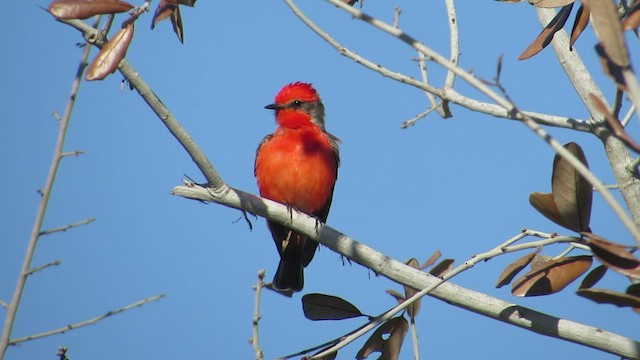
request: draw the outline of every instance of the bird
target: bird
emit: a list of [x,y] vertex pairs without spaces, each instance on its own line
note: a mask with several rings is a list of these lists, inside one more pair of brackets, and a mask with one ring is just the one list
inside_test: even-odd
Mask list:
[[[276,96],[273,104],[267,105],[265,109],[274,110],[277,127],[275,131],[264,138],[257,147],[254,168],[254,173],[259,191],[262,197],[281,203],[315,217],[322,222],[326,222],[332,201],[340,163],[339,146],[340,140],[325,129],[325,112],[323,104],[318,93],[310,83],[294,82],[283,87]],[[297,232],[275,222],[267,220],[267,224],[280,256],[280,261],[272,282],[273,288],[277,290],[298,292],[304,288],[304,270],[314,257],[318,243]]]

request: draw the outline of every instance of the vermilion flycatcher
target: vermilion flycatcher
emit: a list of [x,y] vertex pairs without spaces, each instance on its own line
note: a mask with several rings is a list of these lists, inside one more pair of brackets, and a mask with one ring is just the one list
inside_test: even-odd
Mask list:
[[[278,126],[274,133],[265,137],[257,149],[254,171],[261,196],[288,205],[325,222],[329,212],[339,164],[338,138],[326,131],[324,121],[324,107],[318,94],[311,84],[298,82],[286,86],[275,96],[275,103],[264,107],[275,111],[276,122]],[[273,281],[274,289],[300,291],[304,285],[303,268],[310,263],[315,253],[318,243],[284,226],[271,221],[266,221],[279,252],[281,259]]]

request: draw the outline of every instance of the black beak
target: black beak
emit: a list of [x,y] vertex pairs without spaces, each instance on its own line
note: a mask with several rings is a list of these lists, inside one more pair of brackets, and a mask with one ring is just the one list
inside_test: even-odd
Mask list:
[[269,104],[264,107],[265,109],[274,110],[278,110],[282,108],[280,105],[274,104]]

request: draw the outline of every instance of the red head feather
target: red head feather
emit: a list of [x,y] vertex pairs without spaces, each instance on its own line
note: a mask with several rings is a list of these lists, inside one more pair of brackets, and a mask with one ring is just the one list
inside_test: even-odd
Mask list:
[[300,100],[304,102],[312,102],[320,100],[317,92],[310,83],[296,82],[287,85],[282,88],[275,98],[275,104],[279,105],[283,105],[294,99]]

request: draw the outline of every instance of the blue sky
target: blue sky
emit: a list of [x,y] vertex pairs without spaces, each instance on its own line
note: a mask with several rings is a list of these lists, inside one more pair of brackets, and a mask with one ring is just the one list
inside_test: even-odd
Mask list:
[[[256,193],[252,162],[260,139],[274,130],[273,114],[263,109],[283,85],[296,81],[313,82],[327,109],[327,129],[342,139],[342,162],[328,224],[395,259],[426,258],[437,249],[459,263],[504,241],[524,228],[569,234],[537,213],[527,202],[530,192],[549,191],[553,151],[520,123],[476,114],[454,105],[452,119],[443,120],[432,114],[410,129],[400,129],[401,123],[429,107],[421,91],[389,80],[339,55],[296,18],[283,2],[199,2],[195,8],[182,8],[186,42],[181,46],[167,21],[150,30],[151,13],[141,16],[127,58],[176,116],[231,186]],[[84,156],[63,160],[53,192],[44,228],[53,228],[95,216],[96,223],[41,239],[33,266],[60,259],[63,264],[34,275],[28,282],[14,331],[15,338],[84,320],[162,292],[165,299],[79,330],[10,348],[6,359],[53,359],[58,345],[69,346],[71,359],[155,358],[250,359],[254,353],[249,343],[257,270],[265,268],[269,280],[277,267],[277,251],[262,219],[252,219],[254,230],[250,232],[239,211],[212,204],[206,205],[170,195],[185,174],[200,182],[203,178],[188,156],[134,91],[120,89],[121,76],[117,73],[101,82],[82,83],[64,150],[85,150]],[[0,112],[5,115],[0,124],[0,162],[5,172],[0,178],[0,222],[4,231],[0,247],[0,298],[9,301],[22,260],[51,158],[58,128],[51,112],[63,112],[81,51],[75,44],[83,40],[78,33],[41,10],[48,2],[11,1],[0,31],[5,56],[0,57]],[[588,116],[549,49],[523,63],[515,59],[540,31],[532,6],[485,1],[472,4],[458,2],[462,53],[461,66],[488,80],[494,76],[498,56],[504,54],[502,80],[511,97],[523,109],[581,118]],[[425,299],[418,321],[422,357],[519,359],[560,358],[605,359],[607,354],[511,327],[453,307],[433,299]],[[629,336],[637,336],[637,316],[629,310],[594,304],[573,294],[577,283],[555,296],[526,299],[513,298],[507,290],[492,288],[503,267],[521,255],[515,254],[484,263],[455,279],[454,283],[545,312]],[[266,291],[262,299],[261,343],[267,359],[282,356],[324,342],[360,325],[360,321],[311,322],[303,318],[299,293],[292,300]],[[304,293],[319,292],[345,297],[369,315],[382,312],[395,303],[384,291],[401,287],[357,265],[343,265],[339,256],[324,247],[307,270]],[[323,2],[300,3],[309,16],[345,46],[382,65],[419,78],[414,50]],[[411,1],[386,2],[366,0],[364,11],[391,22],[395,5],[402,8],[400,27],[436,50],[448,54],[448,33],[443,3]],[[606,183],[614,181],[599,141],[589,134],[549,129],[560,142],[578,141],[597,175]],[[618,242],[632,243],[621,224],[596,193],[592,218],[593,231]],[[593,55],[594,37],[589,29],[576,45],[609,98],[614,93]],[[626,279],[610,274],[602,285],[624,291]],[[339,358],[352,359],[364,340],[341,351]],[[485,100],[458,79],[457,91]],[[432,80],[439,85],[444,73],[430,64]],[[413,358],[407,337],[401,359]],[[552,256],[564,250],[558,246],[545,251]],[[628,130],[637,134],[636,119]]]

